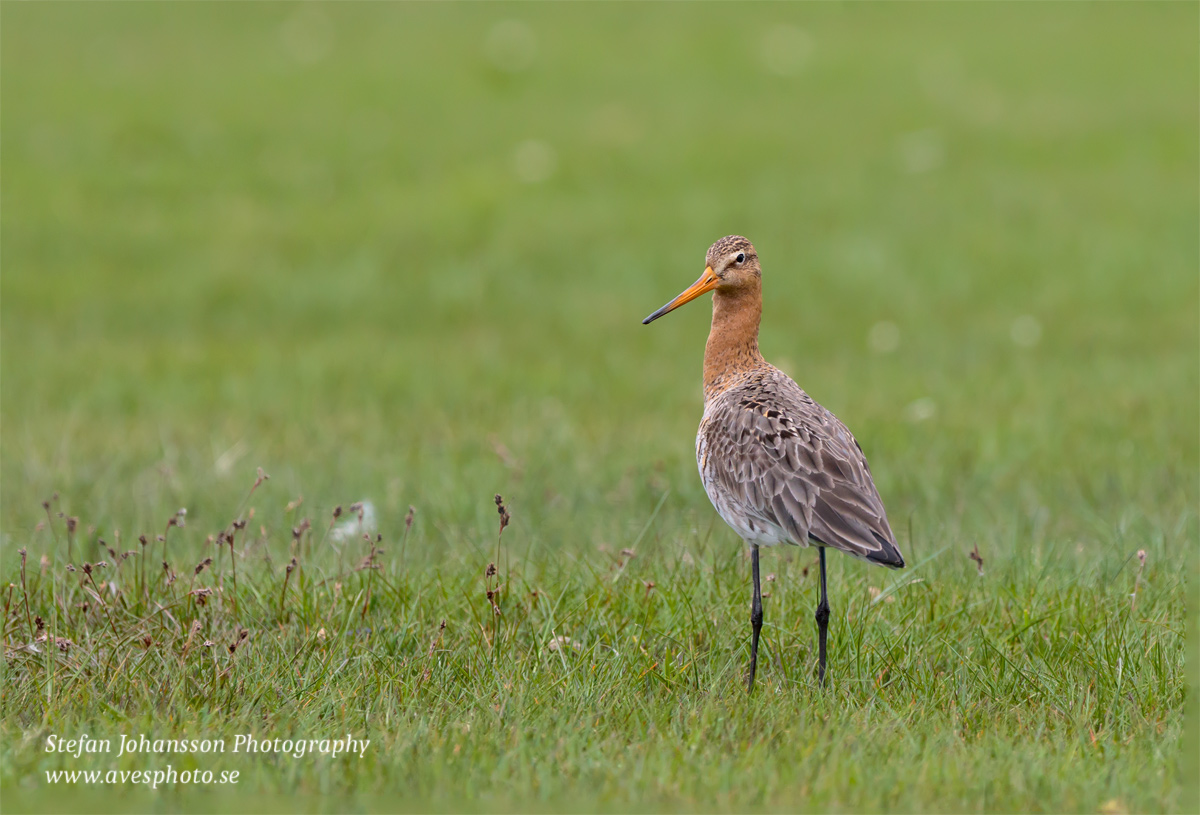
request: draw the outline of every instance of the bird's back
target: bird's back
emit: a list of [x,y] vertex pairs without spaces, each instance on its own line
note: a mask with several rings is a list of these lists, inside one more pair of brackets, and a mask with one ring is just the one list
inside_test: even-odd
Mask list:
[[706,491],[721,516],[748,542],[761,545],[788,543],[805,546],[811,541],[881,565],[898,568],[905,565],[865,458],[854,437],[839,419],[808,396],[793,380],[771,365],[762,362],[707,399],[697,438],[697,462]]

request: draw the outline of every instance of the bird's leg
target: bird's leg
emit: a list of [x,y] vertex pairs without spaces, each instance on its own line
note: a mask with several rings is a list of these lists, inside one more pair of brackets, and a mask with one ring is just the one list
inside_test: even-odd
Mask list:
[[756,672],[758,646],[763,617],[759,564],[759,545],[752,545],[751,550],[753,582],[753,594],[751,618],[752,628],[752,638],[751,657],[748,684],[748,691],[752,691]]
[[819,641],[819,683],[824,687],[825,681],[827,629],[830,611],[827,598],[826,581],[825,547],[819,547],[820,579],[820,600],[815,614],[815,618],[818,625]]

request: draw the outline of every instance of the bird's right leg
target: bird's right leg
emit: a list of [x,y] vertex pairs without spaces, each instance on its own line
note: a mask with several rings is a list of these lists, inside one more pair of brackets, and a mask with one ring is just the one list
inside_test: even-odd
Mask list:
[[751,618],[752,628],[752,638],[751,657],[748,684],[748,692],[753,690],[757,661],[757,653],[763,618],[759,563],[759,545],[752,545],[751,551],[753,582],[753,594]]

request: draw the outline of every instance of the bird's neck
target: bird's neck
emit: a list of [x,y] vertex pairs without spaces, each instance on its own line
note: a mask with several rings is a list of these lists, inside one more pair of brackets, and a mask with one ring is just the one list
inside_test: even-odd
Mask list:
[[730,292],[717,291],[714,295],[712,323],[705,350],[704,365],[705,402],[709,401],[737,383],[741,375],[766,363],[758,349],[758,335],[762,309],[761,284],[757,284]]

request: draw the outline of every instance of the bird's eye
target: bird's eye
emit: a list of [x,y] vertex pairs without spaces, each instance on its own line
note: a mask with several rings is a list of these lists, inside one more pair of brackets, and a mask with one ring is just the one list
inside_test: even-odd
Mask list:
[[745,261],[745,253],[739,252],[735,258],[736,263],[741,264]]

